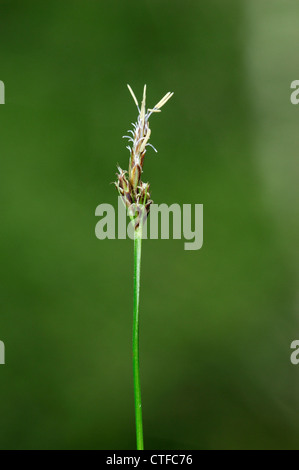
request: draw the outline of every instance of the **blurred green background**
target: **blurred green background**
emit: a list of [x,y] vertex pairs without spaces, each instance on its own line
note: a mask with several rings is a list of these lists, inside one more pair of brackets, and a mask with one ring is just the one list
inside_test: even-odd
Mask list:
[[126,168],[129,156],[122,136],[136,118],[136,109],[125,85],[129,82],[140,99],[144,82],[148,87],[148,105],[153,106],[168,90],[176,93],[160,114],[152,117],[152,143],[160,150],[157,155],[148,149],[143,178],[150,181],[154,203],[202,203],[204,207],[204,245],[200,251],[184,251],[183,241],[149,240],[143,244],[140,348],[145,444],[146,449],[297,449],[299,440],[299,368],[290,363],[290,342],[299,338],[298,311],[298,107],[290,105],[290,83],[299,78],[298,60],[295,47],[299,39],[299,6],[296,0],[161,0],[131,1],[69,0],[33,1],[1,0],[0,5],[0,78],[6,85],[6,104],[0,107],[1,279],[0,338],[6,345],[6,365],[0,367],[0,449],[135,449],[135,436],[131,350],[133,249],[131,240],[98,240],[95,236],[95,208],[102,203],[117,204],[117,194],[110,182],[115,179],[116,163]]

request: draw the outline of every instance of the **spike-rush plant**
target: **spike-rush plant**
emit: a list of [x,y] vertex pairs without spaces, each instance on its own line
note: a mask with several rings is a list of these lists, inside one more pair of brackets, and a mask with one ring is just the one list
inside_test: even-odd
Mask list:
[[160,112],[163,105],[172,97],[173,93],[169,92],[151,109],[146,109],[146,85],[144,86],[142,103],[140,108],[137,98],[129,85],[127,86],[137,107],[139,115],[136,123],[133,123],[133,130],[127,131],[133,135],[123,137],[128,139],[131,144],[126,147],[130,150],[129,168],[127,172],[118,167],[117,179],[115,185],[126,207],[134,228],[134,291],[133,314],[133,368],[136,430],[137,450],[144,450],[140,382],[139,359],[139,304],[140,282],[141,255],[142,237],[142,227],[150,211],[151,202],[149,189],[151,184],[141,182],[141,175],[143,171],[144,157],[148,146],[152,147],[156,153],[157,151],[149,142],[151,131],[149,125],[149,118],[153,113]]

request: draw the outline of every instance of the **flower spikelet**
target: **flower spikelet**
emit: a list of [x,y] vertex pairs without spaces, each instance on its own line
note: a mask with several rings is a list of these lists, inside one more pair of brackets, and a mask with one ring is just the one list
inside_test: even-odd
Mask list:
[[[127,85],[138,110],[138,117],[136,123],[132,123],[133,129],[128,131],[131,135],[122,137],[128,139],[129,143],[127,147],[130,151],[129,168],[127,172],[118,167],[117,180],[114,184],[123,200],[125,205],[129,209],[133,203],[137,207],[139,214],[143,213],[145,219],[149,213],[151,202],[149,188],[149,183],[142,183],[141,178],[143,170],[144,159],[147,147],[151,146],[156,153],[157,151],[153,145],[149,143],[151,132],[149,125],[149,118],[154,113],[160,112],[163,105],[172,97],[173,93],[169,91],[152,109],[146,109],[146,85],[144,86],[142,102],[140,107],[136,97],[131,87]],[[135,227],[137,228],[140,222],[140,219]]]

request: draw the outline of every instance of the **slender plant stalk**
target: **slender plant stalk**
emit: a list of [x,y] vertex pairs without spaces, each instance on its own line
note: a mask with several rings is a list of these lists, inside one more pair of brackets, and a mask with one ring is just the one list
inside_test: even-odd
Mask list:
[[[140,281],[141,252],[142,236],[142,226],[150,211],[150,206],[153,202],[150,198],[150,184],[142,182],[141,177],[143,170],[144,157],[148,146],[152,146],[155,152],[158,152],[149,142],[151,131],[149,124],[149,118],[154,113],[159,113],[167,101],[173,96],[173,92],[169,92],[152,108],[146,110],[146,85],[144,86],[142,102],[140,107],[132,88],[128,85],[129,90],[137,107],[139,114],[136,123],[133,123],[133,130],[127,130],[131,135],[122,136],[128,139],[130,144],[127,147],[130,152],[129,167],[128,171],[125,171],[118,166],[117,181],[114,183],[128,211],[134,226],[134,301],[133,324],[133,364],[134,386],[135,413],[136,425],[137,450],[144,450],[143,435],[142,415],[140,381],[139,362],[139,303]],[[136,209],[138,212],[138,217],[134,218]]]
[[140,283],[141,254],[142,242],[142,225],[134,233],[134,295],[133,318],[133,365],[134,387],[135,412],[136,430],[137,450],[144,450],[143,437],[142,410],[141,397],[140,381],[139,358],[139,305]]

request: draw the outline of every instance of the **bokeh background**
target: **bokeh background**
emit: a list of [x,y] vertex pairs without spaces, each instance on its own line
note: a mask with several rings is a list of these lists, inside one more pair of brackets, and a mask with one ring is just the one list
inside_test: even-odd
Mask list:
[[147,82],[149,106],[155,104],[168,90],[176,93],[160,114],[151,118],[152,142],[160,152],[147,151],[144,178],[150,181],[154,202],[204,204],[204,245],[200,251],[184,251],[183,241],[149,240],[143,244],[140,347],[145,443],[146,449],[297,449],[299,440],[299,368],[290,363],[290,343],[299,337],[298,312],[298,136],[299,108],[290,104],[290,83],[299,78],[297,46],[299,38],[299,6],[297,0],[149,0],[141,1],[61,0],[42,1],[4,0],[0,2],[0,78],[6,85],[6,104],[0,107],[1,209],[1,293],[0,338],[6,345],[6,364],[0,367],[0,449],[135,449],[135,440],[131,346],[132,312],[133,246],[130,240],[98,240],[95,236],[95,208],[102,203],[117,204],[117,194],[110,182],[115,179],[116,163],[126,168],[129,156],[122,136],[136,118],[136,110],[125,84],[130,83],[139,98]]

